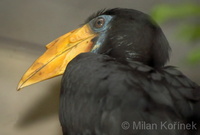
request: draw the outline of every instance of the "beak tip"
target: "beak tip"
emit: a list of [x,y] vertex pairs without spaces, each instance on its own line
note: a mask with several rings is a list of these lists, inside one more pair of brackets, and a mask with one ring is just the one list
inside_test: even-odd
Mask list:
[[18,85],[17,89],[15,90],[20,91],[22,89],[21,85]]
[[23,87],[24,89],[24,84],[20,81],[17,87],[17,91],[20,91]]

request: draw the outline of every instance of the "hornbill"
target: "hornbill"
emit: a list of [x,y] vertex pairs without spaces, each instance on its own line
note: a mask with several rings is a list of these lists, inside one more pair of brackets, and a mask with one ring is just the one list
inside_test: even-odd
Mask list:
[[115,9],[102,10],[89,17],[81,27],[62,36],[50,43],[46,46],[47,50],[41,57],[37,59],[24,75],[18,85],[18,90],[26,86],[63,74],[61,86],[60,99],[60,108],[59,115],[60,121],[64,135],[185,135],[200,134],[199,130],[200,112],[200,87],[189,79],[174,67],[165,65],[169,58],[170,47],[166,38],[161,29],[148,15],[136,10],[120,8],[113,8]]

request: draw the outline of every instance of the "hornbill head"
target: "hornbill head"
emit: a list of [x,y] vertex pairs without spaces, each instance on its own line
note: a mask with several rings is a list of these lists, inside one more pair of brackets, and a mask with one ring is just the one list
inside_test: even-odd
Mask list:
[[166,63],[169,58],[169,52],[170,48],[166,39],[162,31],[158,25],[147,15],[137,10],[130,9],[114,8],[116,9],[103,10],[89,17],[86,21],[83,26],[64,35],[58,38],[47,45],[46,46],[47,50],[42,56],[37,59],[24,75],[19,83],[18,90],[26,86],[63,74],[69,62],[74,58],[81,53],[87,52],[91,52],[109,56],[114,58],[118,61],[124,62],[128,60],[134,61],[138,61],[150,66],[157,68],[162,67]]

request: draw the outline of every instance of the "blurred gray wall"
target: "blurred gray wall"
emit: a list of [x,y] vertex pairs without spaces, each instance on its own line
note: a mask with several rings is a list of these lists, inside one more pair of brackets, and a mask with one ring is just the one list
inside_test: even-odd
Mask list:
[[[122,7],[129,8],[133,8],[144,12],[149,13],[152,7],[156,5],[166,3],[178,4],[189,1],[183,0],[106,0],[97,1],[91,0],[42,0],[38,1],[28,0],[1,0],[0,3],[0,77],[0,135],[49,135],[61,135],[61,129],[59,123],[58,117],[59,89],[61,76],[26,88],[19,92],[16,91],[17,84],[23,74],[37,57],[41,55],[45,50],[45,45],[59,36],[76,28],[83,23],[86,18],[94,12],[104,8]],[[193,80],[200,84],[200,77],[199,66],[188,66],[184,63],[184,59],[188,52],[191,48],[185,43],[178,40],[174,36],[175,29],[179,23],[171,22],[161,26],[168,39],[173,51],[170,64],[180,67],[179,69]]]

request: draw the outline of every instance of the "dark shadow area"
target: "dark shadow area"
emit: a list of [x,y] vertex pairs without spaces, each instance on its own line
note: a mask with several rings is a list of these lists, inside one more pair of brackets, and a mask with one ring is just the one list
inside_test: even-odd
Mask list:
[[[55,83],[48,87],[51,89],[47,90],[50,92],[39,100],[34,102],[36,103],[32,105],[34,106],[29,107],[29,108],[25,114],[23,114],[23,117],[19,117],[21,118],[17,121],[16,126],[20,128],[25,128],[45,119],[49,119],[49,117],[56,115],[58,116],[59,107],[59,103],[60,85],[60,80],[56,81],[55,82]],[[59,120],[59,117],[58,118]]]

